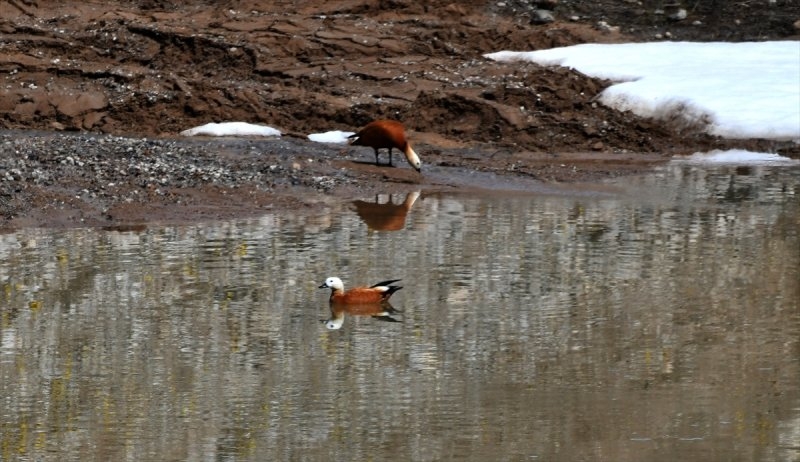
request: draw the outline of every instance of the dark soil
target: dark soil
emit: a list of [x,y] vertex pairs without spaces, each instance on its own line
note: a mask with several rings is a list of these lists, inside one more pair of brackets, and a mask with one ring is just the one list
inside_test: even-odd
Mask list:
[[[773,151],[800,158],[797,144],[765,140],[722,140],[676,120],[646,120],[596,104],[593,98],[609,84],[567,69],[488,61],[482,54],[502,50],[531,50],[589,42],[676,40],[727,41],[797,39],[800,3],[792,0],[753,2],[714,1],[677,3],[647,0],[436,1],[418,2],[400,0],[216,1],[177,2],[168,0],[67,2],[44,0],[12,0],[0,3],[0,128],[6,128],[0,148],[0,228],[27,226],[111,226],[252,216],[276,208],[314,207],[322,195],[353,199],[380,190],[492,188],[493,184],[468,184],[459,172],[472,171],[545,182],[587,181],[644,170],[674,154],[733,147]],[[354,131],[376,117],[402,120],[424,164],[422,176],[403,163],[396,168],[370,166],[371,149],[322,145],[306,141],[306,134],[336,129]],[[281,140],[188,140],[179,136],[180,131],[212,121],[243,121],[273,126],[286,134]],[[161,178],[133,174],[137,155],[161,170]],[[85,160],[69,165],[70,154],[54,148],[62,145],[91,150]],[[556,21],[535,25],[536,10],[552,9]],[[686,19],[669,19],[679,6],[686,10]],[[90,135],[114,135],[98,145]]]

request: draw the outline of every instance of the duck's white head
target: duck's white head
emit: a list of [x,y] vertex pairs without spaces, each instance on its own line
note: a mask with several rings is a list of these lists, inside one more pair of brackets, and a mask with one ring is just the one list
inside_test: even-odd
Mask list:
[[325,325],[327,329],[332,330],[337,330],[341,328],[343,324],[344,320],[344,316],[342,316],[337,318],[335,317],[325,321]]
[[406,157],[409,164],[416,170],[421,173],[421,169],[422,163],[417,153],[413,150],[410,144],[406,144],[404,151]]
[[342,281],[337,277],[328,277],[325,281],[319,288],[330,288],[336,290],[345,290]]

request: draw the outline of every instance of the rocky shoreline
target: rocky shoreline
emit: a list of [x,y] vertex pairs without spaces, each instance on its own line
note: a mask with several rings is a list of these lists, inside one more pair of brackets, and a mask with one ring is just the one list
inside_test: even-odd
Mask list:
[[297,138],[148,138],[78,133],[0,131],[0,230],[27,227],[123,227],[153,223],[180,223],[258,216],[270,211],[309,212],[336,201],[348,201],[381,193],[460,191],[537,191],[544,184],[568,184],[592,182],[615,176],[644,172],[670,158],[664,153],[651,154],[627,152],[520,153],[487,145],[444,149],[425,144],[417,146],[425,162],[421,175],[397,158],[394,167],[373,165],[374,157],[370,148],[315,143]]
[[[521,165],[510,152],[496,153],[496,159],[486,163],[480,149],[457,149],[428,155],[426,168],[421,175],[402,163],[392,167],[373,165],[371,149],[320,144],[292,138],[278,139],[199,138],[189,139],[136,138],[110,135],[7,131],[0,133],[0,229],[34,226],[64,227],[79,226],[125,226],[152,222],[175,223],[253,216],[277,209],[292,210],[312,209],[332,200],[347,200],[383,192],[429,191],[504,188],[501,184],[482,183],[464,172],[489,172],[501,176],[519,177],[530,183],[545,174],[548,181],[571,181],[620,173],[613,158],[598,159],[592,156],[574,160],[585,165],[579,169],[573,164],[553,164],[552,156],[540,156],[539,161]],[[643,169],[649,163],[663,161],[662,156],[634,156],[619,156],[619,161],[630,168]]]

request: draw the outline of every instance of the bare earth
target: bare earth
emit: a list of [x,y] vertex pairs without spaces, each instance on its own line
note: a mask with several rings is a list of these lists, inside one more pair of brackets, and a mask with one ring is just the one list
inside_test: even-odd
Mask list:
[[[787,141],[724,140],[702,134],[702,127],[686,125],[676,113],[661,120],[645,120],[598,105],[592,99],[609,84],[571,70],[521,63],[501,64],[484,59],[482,54],[503,50],[532,50],[590,42],[673,40],[729,41],[798,39],[799,2],[792,0],[753,2],[686,2],[687,18],[674,21],[661,1],[584,0],[421,2],[398,0],[221,1],[88,1],[12,0],[0,5],[0,133],[0,230],[31,226],[139,226],[155,222],[184,222],[254,216],[269,210],[313,210],[331,200],[350,200],[380,192],[451,190],[535,189],[534,184],[586,182],[645,170],[675,154],[732,147],[772,151],[800,159],[800,146]],[[311,143],[305,135],[335,129],[353,132],[376,117],[402,120],[424,165],[420,176],[395,152],[395,168],[373,165],[372,149]],[[244,121],[272,126],[284,132],[282,139],[184,138],[180,131],[209,122]],[[534,25],[535,9],[552,9],[556,21]]]

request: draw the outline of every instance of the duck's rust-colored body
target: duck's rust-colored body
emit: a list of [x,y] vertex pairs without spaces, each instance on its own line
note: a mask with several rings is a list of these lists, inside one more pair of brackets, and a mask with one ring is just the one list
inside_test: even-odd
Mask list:
[[391,285],[400,279],[394,280],[382,281],[370,287],[355,287],[345,292],[342,281],[336,277],[330,277],[318,288],[331,288],[331,293],[329,301],[333,304],[357,305],[379,303],[388,301],[392,294],[402,288],[402,286]]
[[375,152],[375,164],[379,166],[378,149],[387,149],[389,152],[389,165],[392,166],[392,150],[397,149],[403,152],[410,165],[419,172],[421,171],[421,162],[418,156],[405,137],[405,129],[402,123],[392,120],[377,120],[370,123],[358,132],[347,137],[353,139],[352,145],[368,146],[373,148]]

